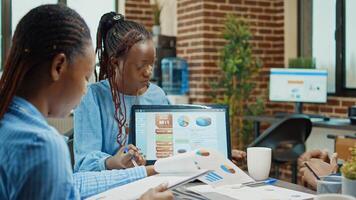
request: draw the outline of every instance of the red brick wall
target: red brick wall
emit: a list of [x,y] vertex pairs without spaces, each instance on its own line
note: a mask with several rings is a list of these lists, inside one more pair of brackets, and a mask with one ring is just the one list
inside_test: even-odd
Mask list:
[[125,5],[125,12],[126,18],[140,23],[144,25],[150,32],[153,24],[153,18],[152,11],[150,3],[150,0],[126,0]]
[[[304,104],[303,109],[303,113],[319,114],[331,117],[339,117],[343,118],[347,117],[348,109],[348,107],[355,105],[356,105],[356,98],[329,96],[326,104]],[[267,112],[270,114],[278,112],[293,112],[294,110],[294,104],[290,103],[273,103],[269,102],[267,105]]]
[[[277,103],[268,101],[269,69],[276,67],[284,67],[284,9],[283,0],[179,0],[177,4],[178,29],[177,42],[177,55],[188,60],[190,76],[190,103],[209,103],[211,90],[210,85],[213,80],[215,80],[219,71],[218,65],[219,51],[225,42],[220,33],[223,27],[224,18],[227,13],[232,13],[248,21],[251,29],[254,36],[251,42],[254,49],[254,55],[263,61],[263,66],[259,74],[254,80],[257,84],[254,92],[253,99],[260,98],[264,99],[266,103],[265,114],[272,114],[278,112],[294,112],[294,103]],[[356,105],[356,98],[336,97],[329,97],[327,104],[304,104],[304,113],[311,113],[321,114],[333,117],[347,117],[347,108],[352,105]]]
[[221,35],[221,31],[223,27],[224,20],[227,13],[232,13],[249,22],[251,30],[254,36],[251,42],[254,50],[254,55],[258,57],[262,60],[264,65],[259,74],[255,79],[257,83],[254,98],[267,98],[268,74],[269,68],[274,67],[282,67],[284,60],[284,31],[283,0],[217,0],[206,0],[202,1],[188,0],[179,0],[177,8],[178,21],[177,52],[178,56],[188,59],[190,76],[190,99],[192,103],[207,103],[211,100],[210,97],[211,90],[210,85],[211,81],[215,79],[216,75],[219,71],[218,65],[219,51],[225,42]]
[[[215,80],[219,70],[218,66],[219,51],[225,42],[220,33],[223,27],[223,21],[227,13],[232,13],[248,21],[254,36],[252,42],[254,49],[254,55],[260,58],[263,62],[263,67],[255,80],[257,84],[254,93],[254,98],[262,98],[266,100],[266,114],[272,114],[278,112],[293,112],[294,108],[294,103],[277,103],[268,101],[268,97],[269,69],[273,67],[284,67],[284,17],[283,0],[177,0],[178,33],[177,38],[177,55],[188,60],[190,75],[190,103],[209,103],[211,90],[210,85],[212,80]],[[333,117],[346,117],[348,107],[356,104],[356,98],[336,97],[328,97],[328,104],[304,104],[304,112],[322,114]],[[153,24],[152,15],[152,11],[150,5],[149,0],[126,0],[126,17],[141,23],[145,25],[150,30]]]
[[[260,58],[263,62],[263,66],[257,77],[253,80],[257,83],[253,99],[260,98],[265,99],[266,105],[266,113],[271,114],[277,112],[293,112],[294,108],[294,104],[290,103],[274,103],[268,101],[268,94],[269,72],[270,68],[280,67],[284,67],[284,9],[283,0],[177,0],[178,35],[177,36],[177,56],[185,58],[189,62],[190,82],[190,91],[189,95],[191,103],[210,103],[211,81],[215,80],[219,71],[218,65],[219,51],[223,46],[225,42],[220,33],[223,27],[224,18],[227,13],[232,13],[248,21],[253,34],[253,38],[251,42],[254,50],[254,55]],[[304,112],[309,113],[317,113],[335,117],[345,117],[347,114],[347,107],[356,104],[356,98],[328,97],[328,104],[304,104]],[[126,7],[126,14],[128,18],[141,22],[150,27],[152,23],[149,6],[149,0],[127,0]],[[281,178],[289,180],[290,174],[289,166],[283,166],[281,169]]]
[[[262,98],[266,100],[266,113],[271,114],[277,112],[293,112],[294,108],[294,104],[290,103],[274,103],[268,101],[268,94],[269,72],[270,68],[284,66],[284,9],[282,0],[267,1],[259,0],[252,1],[242,0],[206,0],[202,1],[186,0],[179,0],[177,8],[178,21],[177,52],[178,56],[188,59],[190,76],[190,99],[192,103],[207,103],[211,100],[209,94],[211,93],[210,84],[216,77],[219,72],[218,63],[219,51],[225,42],[219,33],[223,27],[223,21],[226,13],[232,13],[242,17],[249,22],[252,32],[254,36],[251,42],[254,48],[254,55],[260,58],[263,62],[263,66],[259,74],[255,79],[257,85],[254,94],[254,98]],[[347,107],[356,104],[356,98],[351,98],[329,97],[327,104],[304,104],[304,112],[309,113],[318,113],[338,117],[345,117],[347,112]],[[280,167],[280,178],[289,181],[291,172],[290,165],[284,165]]]

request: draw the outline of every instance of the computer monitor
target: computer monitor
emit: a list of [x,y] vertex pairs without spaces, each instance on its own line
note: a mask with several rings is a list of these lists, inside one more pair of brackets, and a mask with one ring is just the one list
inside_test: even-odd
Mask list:
[[[309,103],[327,103],[327,78],[328,74],[326,70],[306,69],[292,69],[276,68],[272,68],[270,72],[270,76],[269,97],[270,101],[284,102]],[[301,113],[301,104],[297,104],[296,112]]]
[[164,158],[178,154],[188,152],[200,148],[208,148],[217,150],[227,158],[231,158],[230,136],[229,127],[229,120],[228,107],[219,105],[209,106],[179,105],[133,105],[132,110],[130,128],[130,141],[140,149],[149,164],[160,158]]

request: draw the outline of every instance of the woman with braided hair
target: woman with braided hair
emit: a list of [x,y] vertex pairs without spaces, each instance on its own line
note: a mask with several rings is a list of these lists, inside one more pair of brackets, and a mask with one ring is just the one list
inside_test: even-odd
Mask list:
[[[137,148],[132,145],[128,145],[129,122],[132,105],[139,104],[153,105],[168,104],[168,100],[161,88],[149,82],[152,72],[155,59],[155,48],[153,43],[151,34],[141,24],[125,19],[123,15],[112,12],[103,15],[99,23],[97,35],[97,44],[96,51],[98,55],[100,67],[100,71],[99,76],[96,76],[100,81],[89,86],[87,94],[74,112],[74,137],[75,171],[98,171],[108,169],[119,169],[128,168],[133,166],[131,161],[132,155],[139,165],[144,165],[145,161],[139,153]],[[129,153],[123,154],[123,149],[129,147]]]
[[[95,55],[88,27],[84,21],[73,9],[60,5],[43,5],[29,11],[20,21],[16,28],[12,41],[10,52],[6,60],[3,74],[0,81],[0,199],[81,199],[129,182],[134,181],[154,173],[152,168],[143,166],[124,170],[109,170],[97,172],[81,172],[73,174],[70,162],[68,148],[63,137],[52,127],[46,121],[45,117],[62,117],[68,115],[73,107],[79,103],[82,96],[86,91],[86,86],[92,73],[95,62]],[[140,199],[145,200],[159,199],[164,200],[173,199],[172,192],[166,191],[166,186],[162,185],[145,193]]]

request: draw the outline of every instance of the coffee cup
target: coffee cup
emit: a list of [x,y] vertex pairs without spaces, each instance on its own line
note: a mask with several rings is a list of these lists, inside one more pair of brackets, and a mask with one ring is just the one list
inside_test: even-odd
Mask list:
[[267,179],[269,176],[271,166],[272,152],[271,148],[261,147],[249,147],[251,148],[247,148],[247,162],[248,172],[251,177],[257,181]]

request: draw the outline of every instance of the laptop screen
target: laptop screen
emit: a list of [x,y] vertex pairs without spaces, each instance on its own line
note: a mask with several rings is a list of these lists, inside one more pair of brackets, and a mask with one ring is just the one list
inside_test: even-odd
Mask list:
[[214,149],[225,155],[229,159],[231,153],[228,114],[228,106],[184,106],[166,105],[162,106],[142,105],[136,105],[132,107],[131,134],[131,141],[139,148],[148,161],[152,161],[181,153],[188,152],[200,148],[207,148]]

